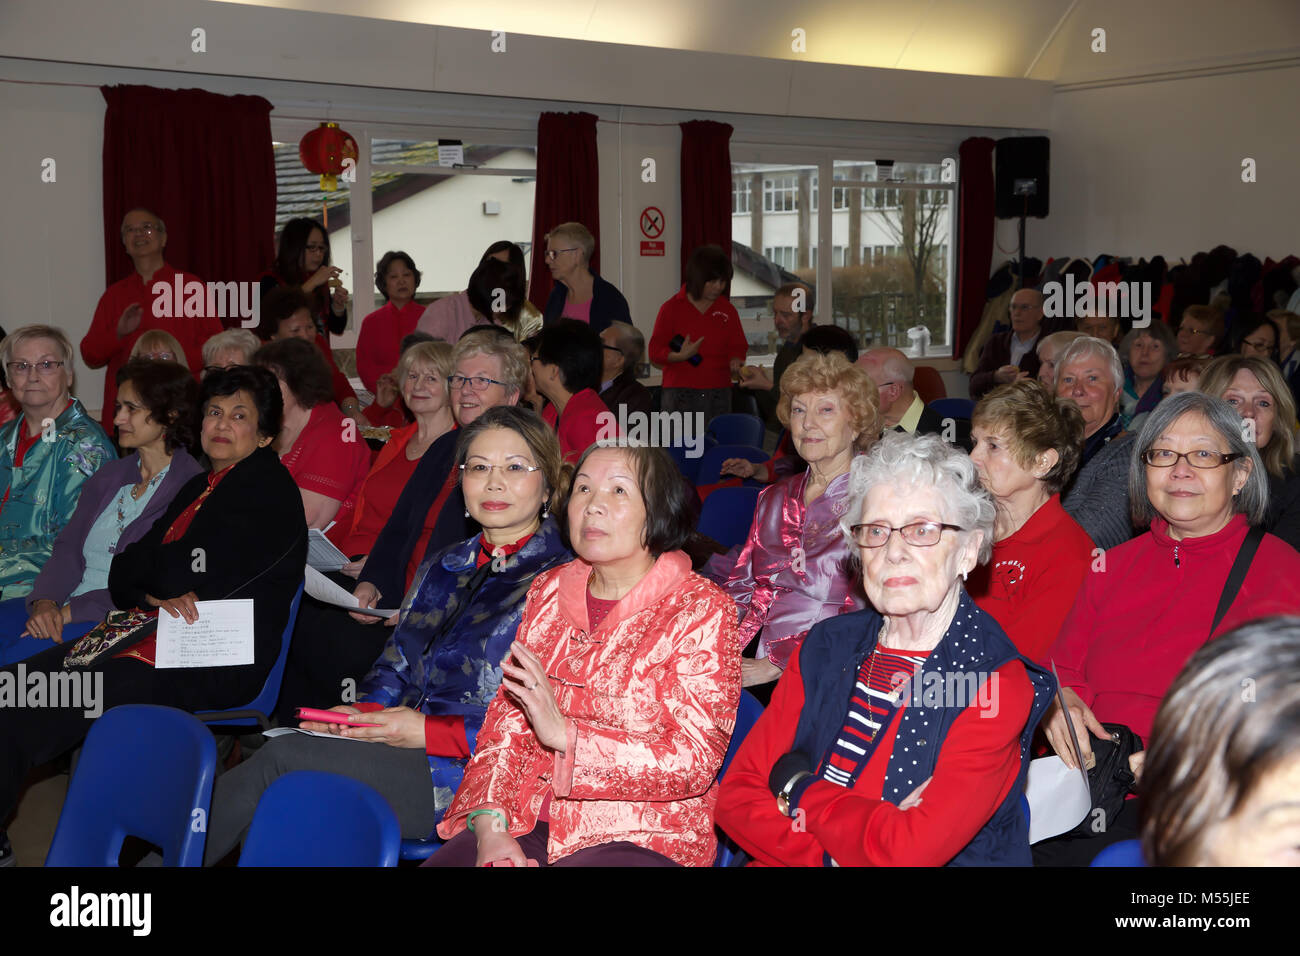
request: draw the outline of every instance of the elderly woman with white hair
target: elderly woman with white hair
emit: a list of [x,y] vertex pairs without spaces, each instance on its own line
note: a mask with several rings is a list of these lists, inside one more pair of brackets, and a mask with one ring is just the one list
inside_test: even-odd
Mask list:
[[0,429],[0,484],[3,510],[0,514],[0,600],[26,596],[52,553],[55,540],[74,513],[83,485],[105,462],[117,458],[112,441],[73,395],[73,350],[64,332],[47,325],[28,325],[13,331],[0,342],[0,357],[12,394],[21,407],[21,414]]
[[1029,864],[1028,823],[1020,806],[1033,732],[1053,696],[1054,682],[1047,671],[1023,657],[993,618],[977,607],[962,587],[966,575],[990,554],[995,508],[968,456],[936,437],[888,433],[868,454],[855,460],[842,530],[861,558],[865,591],[875,609],[826,618],[811,629],[776,688],[771,703],[739,749],[724,779],[716,814],[718,822],[757,862],[770,865],[1022,865]]
[[1125,433],[1119,410],[1124,381],[1123,369],[1117,352],[1109,343],[1091,336],[1083,336],[1070,343],[1058,360],[1055,390],[1058,399],[1070,400],[1080,409],[1084,420],[1084,445],[1079,467],[1072,482],[1062,491],[1061,502],[1067,513],[1081,525],[1097,547],[1107,550],[1133,537],[1128,515],[1128,470],[1132,452],[1133,434]]
[[[1194,651],[1219,634],[1264,615],[1300,612],[1300,554],[1281,540],[1263,531],[1269,496],[1267,475],[1254,442],[1244,438],[1239,414],[1220,398],[1194,392],[1167,397],[1149,416],[1135,442],[1129,477],[1133,519],[1149,525],[1151,531],[1106,553],[1105,572],[1088,575],[1048,657],[1055,662],[1066,706],[1085,762],[1093,750],[1092,735],[1106,739],[1122,724],[1146,742],[1161,700]],[[1036,863],[1085,865],[1106,844],[1137,835],[1137,820],[1131,801],[1098,832],[1046,841],[1034,847]],[[1067,765],[1077,765],[1067,720],[1055,703],[1044,723],[1048,742]]]
[[239,365],[253,365],[252,357],[262,343],[253,332],[244,328],[231,328],[223,331],[207,339],[203,344],[202,353],[205,372],[211,368],[226,368]]

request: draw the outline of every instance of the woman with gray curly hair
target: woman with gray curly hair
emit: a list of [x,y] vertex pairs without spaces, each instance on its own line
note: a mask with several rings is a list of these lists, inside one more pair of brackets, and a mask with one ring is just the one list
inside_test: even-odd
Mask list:
[[[1195,651],[1215,636],[1260,616],[1300,613],[1300,555],[1285,542],[1263,531],[1269,496],[1267,476],[1254,442],[1244,438],[1239,414],[1223,400],[1196,391],[1170,396],[1152,411],[1136,439],[1128,478],[1133,523],[1149,525],[1150,531],[1107,552],[1103,566],[1088,576],[1047,657],[1054,661],[1062,687],[1062,697],[1085,763],[1092,752],[1092,737],[1109,738],[1118,724],[1127,727],[1144,742],[1149,738],[1156,711],[1174,679]],[[1105,845],[1137,835],[1137,816],[1131,798],[1102,832],[1043,841],[1033,848],[1039,865],[1086,865]],[[1068,766],[1078,766],[1073,741],[1062,706],[1054,703],[1044,723],[1047,741]],[[1234,591],[1229,579],[1239,566],[1244,571]]]
[[991,550],[995,506],[967,455],[933,435],[915,436],[890,432],[853,465],[842,530],[861,561],[864,587],[874,609],[835,616],[815,624],[791,660],[762,719],[746,738],[724,778],[716,815],[718,823],[758,862],[771,865],[1025,865],[1030,861],[1027,821],[1020,806],[1032,734],[1053,695],[1051,674],[1021,655],[994,619],[977,607],[962,587],[964,578]]

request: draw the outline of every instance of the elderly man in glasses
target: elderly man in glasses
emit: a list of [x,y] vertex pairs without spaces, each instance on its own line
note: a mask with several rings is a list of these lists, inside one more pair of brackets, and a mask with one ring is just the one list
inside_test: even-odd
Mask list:
[[111,435],[117,371],[128,358],[137,339],[149,329],[161,329],[173,335],[184,348],[189,369],[202,369],[202,346],[207,339],[223,330],[221,320],[208,314],[186,315],[185,301],[173,301],[188,282],[202,281],[191,273],[184,273],[165,262],[163,253],[167,240],[166,228],[161,218],[143,207],[127,211],[121,226],[121,236],[126,253],[132,259],[134,271],[108,288],[99,299],[90,328],[80,343],[81,356],[92,369],[107,365],[101,419],[105,432]]
[[55,540],[72,516],[84,483],[107,461],[117,458],[111,441],[70,392],[73,383],[72,346],[61,330],[34,324],[16,330],[0,342],[0,358],[13,394],[21,406],[21,415],[0,429],[0,516],[0,601],[29,594],[37,575],[51,555]]

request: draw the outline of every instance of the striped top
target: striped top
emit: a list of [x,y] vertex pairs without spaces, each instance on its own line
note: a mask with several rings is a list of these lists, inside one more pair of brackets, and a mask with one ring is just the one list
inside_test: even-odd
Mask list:
[[900,652],[877,646],[865,659],[860,667],[845,721],[822,772],[823,779],[844,787],[852,787],[858,776],[869,761],[882,734],[910,692],[910,684],[905,685],[919,670],[930,652]]

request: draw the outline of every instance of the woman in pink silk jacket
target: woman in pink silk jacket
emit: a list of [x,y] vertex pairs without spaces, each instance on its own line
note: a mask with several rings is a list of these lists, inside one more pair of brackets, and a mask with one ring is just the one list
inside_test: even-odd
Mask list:
[[661,448],[592,446],[578,463],[567,507],[570,540],[578,559],[539,575],[530,589],[517,638],[502,666],[503,684],[488,710],[462,784],[437,831],[448,843],[426,863],[435,866],[502,865],[529,866],[712,865],[716,850],[713,822],[718,773],[734,726],[740,691],[740,653],[734,604],[717,586],[692,572],[689,558],[679,550],[692,527],[685,487],[668,455]]
[[796,452],[809,464],[806,472],[790,476],[761,491],[750,534],[724,587],[740,611],[739,638],[742,648],[759,635],[758,659],[742,661],[744,686],[764,684],[777,679],[806,633],[816,622],[846,610],[862,610],[866,605],[859,577],[850,566],[850,551],[838,526],[848,492],[849,471],[854,455],[864,453],[881,434],[878,390],[862,368],[850,364],[841,354],[806,353],[782,375],[778,417],[788,427]]

